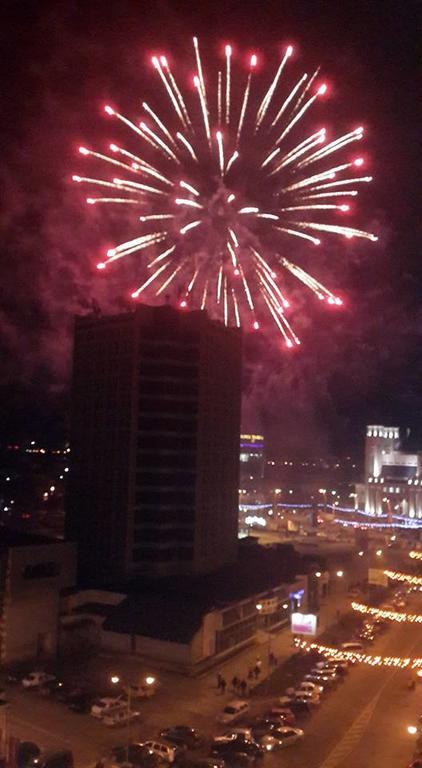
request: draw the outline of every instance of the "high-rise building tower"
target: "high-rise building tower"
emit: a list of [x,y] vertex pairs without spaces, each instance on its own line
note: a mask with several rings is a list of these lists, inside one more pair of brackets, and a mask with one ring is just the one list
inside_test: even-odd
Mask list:
[[95,581],[111,580],[140,571],[155,575],[210,572],[236,559],[237,543],[239,448],[241,386],[241,332],[209,319],[206,312],[177,310],[169,306],[153,307],[141,305],[134,311],[113,316],[77,318],[75,329],[72,404],[71,471],[67,508],[67,534],[79,543],[81,575]]

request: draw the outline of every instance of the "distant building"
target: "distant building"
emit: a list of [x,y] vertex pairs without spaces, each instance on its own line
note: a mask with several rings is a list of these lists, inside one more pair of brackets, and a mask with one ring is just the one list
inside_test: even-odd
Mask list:
[[358,497],[358,502],[364,505],[367,512],[374,515],[386,514],[391,515],[396,514],[411,518],[422,518],[422,453],[413,454],[404,452],[400,448],[399,428],[374,425],[369,425],[366,430],[365,453],[365,482],[357,487]]
[[90,316],[77,319],[75,329],[72,404],[71,470],[66,524],[68,536],[78,542],[81,576],[98,584],[141,571],[153,575],[210,572],[237,558],[237,505],[239,481],[239,447],[241,384],[241,332],[209,319],[206,312],[177,310],[169,306],[152,307],[140,305],[134,311],[107,317]]
[[240,464],[241,476],[263,477],[264,473],[265,460],[264,447],[264,438],[262,435],[248,434],[241,434],[240,439]]
[[3,528],[0,535],[0,664],[8,664],[36,658],[42,659],[49,656],[53,656],[57,653],[60,597],[62,590],[75,586],[76,581],[76,545],[11,531]]

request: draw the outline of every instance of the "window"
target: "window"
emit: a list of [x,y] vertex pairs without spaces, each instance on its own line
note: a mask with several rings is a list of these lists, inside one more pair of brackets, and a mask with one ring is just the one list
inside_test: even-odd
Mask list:
[[23,573],[23,577],[26,579],[53,578],[59,575],[61,571],[60,564],[53,562],[48,562],[46,563],[39,563],[34,565],[30,565],[26,566]]

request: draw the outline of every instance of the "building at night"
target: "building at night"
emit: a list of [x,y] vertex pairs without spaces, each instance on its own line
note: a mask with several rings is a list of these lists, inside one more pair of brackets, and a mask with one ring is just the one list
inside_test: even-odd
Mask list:
[[177,310],[170,306],[155,307],[140,305],[133,311],[105,317],[92,315],[77,319],[75,328],[72,401],[71,468],[66,518],[67,536],[79,543],[80,576],[95,582],[108,581],[140,572],[156,575],[211,572],[236,559],[241,385],[241,332],[209,319],[206,312]]
[[264,438],[262,435],[250,434],[241,434],[240,439],[240,466],[241,476],[263,477],[265,464],[264,445]]
[[59,606],[62,591],[74,587],[76,580],[76,549],[74,544],[61,541],[54,541],[41,537],[2,528],[0,539],[0,663],[5,665],[37,658],[41,660],[56,655],[58,644]]
[[365,453],[365,478],[364,483],[357,486],[358,500],[359,506],[364,505],[366,511],[374,515],[386,514],[391,515],[396,514],[411,518],[422,518],[422,453],[408,453],[401,450],[399,428],[375,425],[369,425],[366,430]]

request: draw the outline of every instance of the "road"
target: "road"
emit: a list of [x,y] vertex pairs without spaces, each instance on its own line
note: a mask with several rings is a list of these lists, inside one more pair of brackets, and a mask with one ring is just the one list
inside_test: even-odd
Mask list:
[[[394,768],[408,765],[413,749],[412,738],[406,733],[406,726],[415,722],[422,709],[422,682],[413,693],[407,690],[408,672],[386,668],[370,668],[361,666],[353,668],[344,683],[326,696],[319,710],[304,724],[305,736],[303,743],[283,752],[265,757],[265,768],[322,768]],[[127,741],[127,729],[112,731],[89,716],[69,712],[64,705],[17,687],[10,690],[11,703],[9,720],[11,732],[18,737],[33,740],[44,748],[72,747],[78,767],[92,766],[111,746]],[[184,721],[211,735],[216,733],[215,715],[228,697],[220,697],[210,683],[179,678],[177,685],[170,690],[164,683],[154,699],[141,703],[142,720],[131,728],[133,741],[156,736],[160,728]],[[422,656],[422,640],[420,628],[413,624],[394,625],[371,646],[371,652],[383,655]],[[251,699],[251,714],[261,712],[269,703],[265,697]],[[414,599],[408,609],[416,612],[422,608]]]

